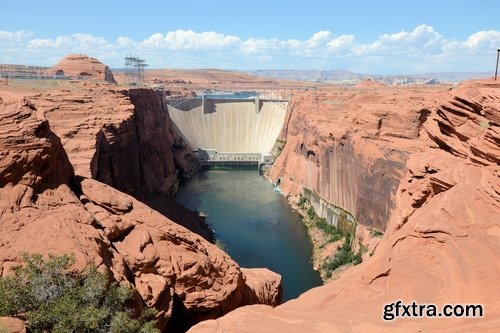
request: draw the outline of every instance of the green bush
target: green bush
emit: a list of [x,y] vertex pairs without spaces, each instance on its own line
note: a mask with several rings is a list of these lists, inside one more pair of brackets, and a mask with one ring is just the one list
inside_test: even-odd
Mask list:
[[101,332],[124,333],[160,333],[156,327],[154,318],[156,311],[148,308],[139,318],[133,319],[131,309],[126,308],[126,302],[132,298],[133,291],[127,287],[113,283],[109,284],[106,276],[98,271],[95,266],[91,266],[84,275],[78,275],[68,269],[74,262],[74,258],[68,255],[58,256],[51,256],[45,261],[41,255],[24,255],[23,259],[27,265],[17,268],[13,276],[0,278],[0,316],[12,316],[24,320],[30,332],[37,333],[47,332],[60,333],[82,333]]
[[317,215],[313,207],[311,207],[313,206],[309,207],[307,211],[307,215],[308,219],[310,219],[312,221],[316,220],[317,216]]
[[322,218],[317,218],[315,222],[315,225],[325,233],[330,236],[328,240],[328,242],[333,242],[341,239],[344,235],[344,233],[333,225],[326,222],[326,219]]
[[337,248],[337,252],[335,254],[332,258],[323,264],[323,269],[325,270],[327,278],[331,277],[333,271],[342,266],[347,264],[352,263],[356,265],[362,262],[362,254],[366,251],[366,247],[360,246],[358,253],[354,254],[350,243],[351,241],[351,234],[346,234],[344,240],[343,244]]
[[370,232],[370,236],[375,237],[379,237],[383,236],[383,233],[377,230],[373,229],[371,229]]
[[299,198],[298,202],[297,203],[298,207],[303,208],[304,208],[305,203],[307,202],[307,198],[301,195]]

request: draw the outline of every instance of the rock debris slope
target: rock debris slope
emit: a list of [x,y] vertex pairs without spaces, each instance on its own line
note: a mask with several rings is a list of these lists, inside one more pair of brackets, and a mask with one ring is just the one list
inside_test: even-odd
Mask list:
[[[371,88],[367,90],[351,90],[335,89],[319,93],[320,108],[316,109],[312,94],[298,95],[286,132],[287,144],[271,174],[283,178],[283,189],[293,195],[306,186],[357,214],[358,222],[385,230],[385,234],[371,257],[367,256],[362,264],[345,270],[339,279],[305,293],[297,299],[272,309],[261,305],[241,308],[215,321],[206,321],[192,328],[190,332],[455,332],[496,332],[500,326],[500,285],[497,280],[500,273],[500,170],[500,84],[489,81],[464,83],[449,91],[424,91],[419,88]],[[446,304],[481,304],[485,310],[483,318],[400,318],[393,321],[383,321],[383,306],[398,300],[408,303],[435,304],[440,308]],[[339,163],[335,159],[351,163],[346,166]],[[369,174],[379,174],[372,181]]]

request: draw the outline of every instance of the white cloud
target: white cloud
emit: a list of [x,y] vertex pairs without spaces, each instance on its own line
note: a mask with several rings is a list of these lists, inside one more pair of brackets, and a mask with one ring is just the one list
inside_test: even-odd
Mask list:
[[13,46],[18,46],[25,43],[27,41],[31,38],[32,38],[33,34],[34,33],[22,30],[21,30],[14,32],[4,31],[0,30],[0,46],[4,47]]
[[353,34],[337,35],[327,30],[318,31],[306,39],[250,38],[246,39],[213,31],[197,32],[190,30],[177,30],[164,33],[156,33],[142,40],[134,40],[126,36],[121,36],[111,42],[102,37],[82,33],[59,36],[54,38],[36,38],[32,32],[22,30],[13,32],[0,31],[0,63],[15,61],[19,63],[50,65],[68,53],[85,53],[98,58],[113,67],[123,67],[123,55],[130,53],[144,57],[153,68],[166,67],[199,67],[244,68],[317,68],[322,69],[345,68],[357,71],[366,71],[378,73],[411,72],[418,70],[436,71],[443,70],[473,70],[484,69],[485,59],[496,53],[496,48],[500,46],[500,32],[495,30],[479,31],[461,40],[448,39],[428,25],[423,24],[410,31],[383,34],[371,42],[359,43]]
[[[240,45],[241,51],[248,53],[252,53],[263,54],[270,51],[276,51],[285,47],[287,41],[281,41],[277,39],[262,39],[250,38]],[[291,44],[300,42],[294,40],[290,40],[287,42]]]
[[465,55],[488,55],[488,54],[496,51],[500,46],[500,32],[493,30],[486,31],[480,31],[475,33],[471,35],[464,41],[451,41],[444,47],[444,51],[448,54]]
[[305,44],[309,47],[316,47],[327,43],[331,38],[331,32],[329,31],[320,31],[316,33],[308,40],[307,40]]
[[356,53],[360,55],[367,54],[404,54],[427,53],[439,53],[446,41],[443,37],[430,26],[426,25],[417,26],[412,32],[403,31],[393,34],[387,34],[381,35],[375,42],[359,46]]
[[311,57],[315,56],[324,57],[327,51],[337,52],[341,50],[344,46],[352,44],[355,36],[349,35],[343,35],[336,38],[332,37],[332,33],[329,31],[319,31],[311,36],[308,40],[302,41],[296,39],[280,40],[275,38],[269,39],[261,39],[251,38],[243,42],[240,47],[241,51],[245,53],[265,55],[278,55],[289,54],[297,56]]
[[60,36],[53,39],[34,39],[29,42],[27,46],[30,49],[58,49],[71,51],[76,50],[99,50],[112,48],[112,45],[103,38],[87,34],[83,34],[74,34],[66,36]]
[[138,43],[127,37],[119,36],[121,37],[118,37],[116,42],[116,46],[120,48],[136,48]]
[[156,48],[166,48],[174,50],[198,50],[217,49],[231,47],[240,43],[240,38],[237,37],[214,32],[204,32],[198,33],[191,30],[178,30],[169,32],[165,36],[161,33],[157,33],[151,36],[142,43],[145,47]]
[[349,51],[355,40],[355,39],[354,35],[343,35],[331,40],[327,43],[328,50],[335,53],[339,53],[347,51]]
[[464,42],[464,46],[471,48],[479,47],[483,45],[493,46],[494,45],[498,47],[500,40],[500,32],[492,30],[487,31],[480,31],[472,35]]

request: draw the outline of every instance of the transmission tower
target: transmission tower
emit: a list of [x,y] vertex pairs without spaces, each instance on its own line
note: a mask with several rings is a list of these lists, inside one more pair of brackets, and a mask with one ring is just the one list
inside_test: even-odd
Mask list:
[[128,84],[142,84],[144,81],[144,70],[148,65],[144,59],[140,59],[139,57],[130,55],[127,54],[125,58],[125,82]]

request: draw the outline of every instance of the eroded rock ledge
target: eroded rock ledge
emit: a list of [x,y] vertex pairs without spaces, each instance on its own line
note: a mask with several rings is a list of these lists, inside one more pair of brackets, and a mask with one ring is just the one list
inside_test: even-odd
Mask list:
[[182,331],[198,321],[218,317],[244,304],[263,303],[275,305],[280,301],[280,276],[271,272],[261,274],[253,270],[242,271],[228,255],[201,237],[180,226],[132,197],[98,181],[79,176],[75,178],[73,168],[59,139],[51,130],[41,111],[28,99],[5,92],[0,93],[0,275],[4,275],[20,264],[22,252],[61,255],[72,252],[76,259],[75,269],[83,271],[88,264],[95,263],[100,270],[108,273],[110,279],[127,284],[134,288],[138,296],[136,306],[140,308],[145,305],[159,309],[159,326],[170,331]]

